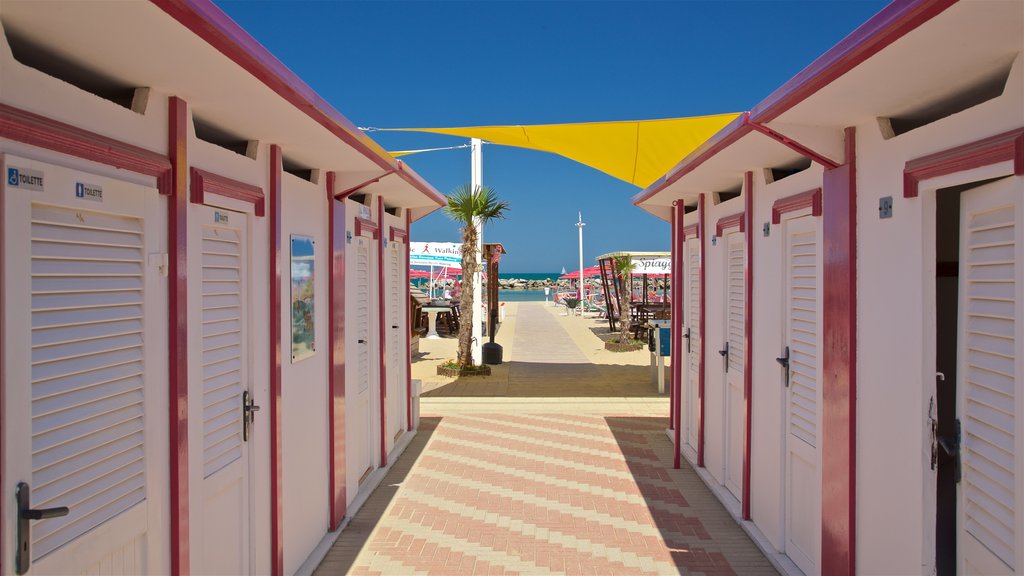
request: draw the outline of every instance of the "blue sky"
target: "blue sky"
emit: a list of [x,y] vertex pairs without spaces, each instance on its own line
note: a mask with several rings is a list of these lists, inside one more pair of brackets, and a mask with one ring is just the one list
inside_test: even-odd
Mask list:
[[[882,1],[557,2],[435,1],[382,2],[214,0],[226,12],[337,109],[360,127],[427,127],[635,120],[737,112],[749,109],[884,6]],[[546,272],[578,268],[577,211],[583,212],[585,266],[591,265],[599,254],[621,250],[669,250],[670,226],[635,207],[628,201],[640,189],[561,157],[540,152],[497,146],[484,146],[484,181],[512,204],[507,219],[487,227],[485,240],[502,242],[509,253],[502,261],[502,272]],[[408,156],[404,160],[444,194],[469,180],[469,150],[463,149]],[[371,135],[388,150],[458,145],[466,140],[441,135],[375,132]],[[458,227],[438,211],[413,225],[413,241],[459,241]]]

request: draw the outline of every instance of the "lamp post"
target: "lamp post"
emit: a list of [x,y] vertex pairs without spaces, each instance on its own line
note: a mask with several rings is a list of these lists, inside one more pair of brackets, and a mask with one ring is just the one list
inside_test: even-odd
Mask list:
[[579,239],[579,275],[578,298],[581,302],[584,298],[583,289],[583,278],[584,280],[583,264],[584,260],[583,255],[583,228],[586,224],[582,222],[582,216],[580,211],[578,214],[578,221],[576,225],[578,229]]
[[[471,310],[461,312],[466,316],[472,327],[472,356],[473,364],[480,365],[482,361],[482,325],[481,318],[482,290],[482,276],[480,270],[483,266],[482,253],[484,231],[481,219],[476,219],[475,224],[478,231],[476,251],[477,262],[481,264],[474,273],[474,281]],[[478,138],[471,138],[471,187],[474,194],[479,194],[482,184],[482,140]],[[492,282],[497,280],[492,278]]]

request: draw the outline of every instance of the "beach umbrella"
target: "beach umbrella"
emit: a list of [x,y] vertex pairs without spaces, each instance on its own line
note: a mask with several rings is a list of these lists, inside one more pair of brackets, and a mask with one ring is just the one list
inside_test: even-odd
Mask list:
[[427,271],[412,269],[410,269],[409,274],[410,279],[430,278],[430,273]]
[[[596,277],[600,276],[600,266],[592,266],[583,269],[583,277],[588,278]],[[580,276],[580,271],[575,271],[570,273],[566,273],[560,276],[559,279],[578,279]]]

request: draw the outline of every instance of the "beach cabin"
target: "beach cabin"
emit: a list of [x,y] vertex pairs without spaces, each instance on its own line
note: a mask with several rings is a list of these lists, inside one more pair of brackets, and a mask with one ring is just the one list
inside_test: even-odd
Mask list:
[[209,1],[34,2],[0,2],[0,214],[0,573],[104,573],[289,574],[318,563],[317,547],[352,514],[410,438],[408,243],[410,224],[444,204],[444,196],[354,127]]
[[673,224],[673,434],[677,447],[783,571],[793,574],[1004,574],[1024,572],[1024,163],[1024,6],[1020,2],[907,1],[893,3],[699,148],[633,200],[640,207]]

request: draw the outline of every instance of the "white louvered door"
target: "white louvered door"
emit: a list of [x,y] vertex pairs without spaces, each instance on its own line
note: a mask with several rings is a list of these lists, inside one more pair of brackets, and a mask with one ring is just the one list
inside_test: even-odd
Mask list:
[[819,442],[821,393],[821,249],[820,218],[807,216],[785,221],[784,303],[784,341],[789,350],[788,384],[785,388],[785,552],[806,575],[817,574],[821,525],[820,518],[820,493],[821,487]]
[[355,249],[355,315],[353,327],[356,334],[356,343],[355,354],[357,387],[354,402],[355,409],[349,414],[354,420],[355,435],[352,439],[353,455],[360,479],[373,468],[373,441],[375,434],[373,427],[374,420],[372,411],[373,405],[371,379],[373,375],[370,338],[372,297],[371,290],[372,267],[371,254],[371,239],[358,237],[354,239]]
[[190,473],[200,498],[199,506],[192,509],[200,525],[194,527],[193,547],[197,564],[191,567],[196,574],[248,574],[250,561],[250,452],[256,437],[266,438],[266,430],[243,430],[243,393],[251,393],[248,290],[249,280],[247,214],[202,205],[197,208],[193,225],[199,234],[193,258],[199,258],[201,267],[201,297],[192,304],[201,306],[201,321],[194,337],[199,345],[198,365],[191,388],[193,408],[192,429],[201,434],[193,444],[196,448]]
[[404,244],[393,241],[388,244],[388,265],[387,274],[388,284],[386,288],[387,298],[386,310],[387,316],[387,355],[388,359],[387,374],[387,428],[389,432],[389,443],[393,443],[404,430],[406,420],[404,410],[405,405],[403,392],[406,370],[404,329],[406,324],[403,320],[405,308],[402,296],[408,297],[408,288],[403,290],[402,267],[405,261],[404,254]]
[[[160,511],[164,481],[160,459],[166,458],[166,421],[157,416],[166,402],[166,284],[158,268],[165,239],[162,205],[155,189],[7,156],[7,166],[31,167],[44,174],[45,190],[33,191],[10,186],[3,192],[4,211],[5,347],[5,397],[3,420],[6,447],[4,467],[5,535],[15,542],[15,483],[24,482],[30,486],[32,508],[70,507],[69,515],[31,522],[30,574],[132,574],[159,571],[162,564]],[[87,200],[74,197],[78,182],[103,191]],[[14,555],[4,558],[4,568],[14,573]]]
[[728,346],[725,394],[726,425],[725,486],[738,499],[742,499],[742,478],[745,417],[744,402],[744,380],[745,286],[744,276],[745,260],[745,242],[743,233],[732,233],[723,238],[727,254],[725,309],[725,333]]
[[1021,264],[1024,241],[1024,181],[1018,177],[1011,177],[964,192],[961,203],[957,411],[961,429],[962,478],[958,488],[958,536],[959,574],[1010,574],[1021,571],[1022,554],[1022,457],[1022,393],[1020,379],[1022,371],[1021,345],[1024,315],[1021,288],[1024,283]]
[[684,409],[685,419],[686,443],[695,451],[698,446],[700,409],[699,388],[700,350],[701,335],[700,330],[700,312],[701,308],[700,291],[700,239],[692,238],[686,241],[686,288],[687,292],[686,305],[686,323],[688,338],[684,343],[687,347],[687,370],[684,395],[685,401]]

